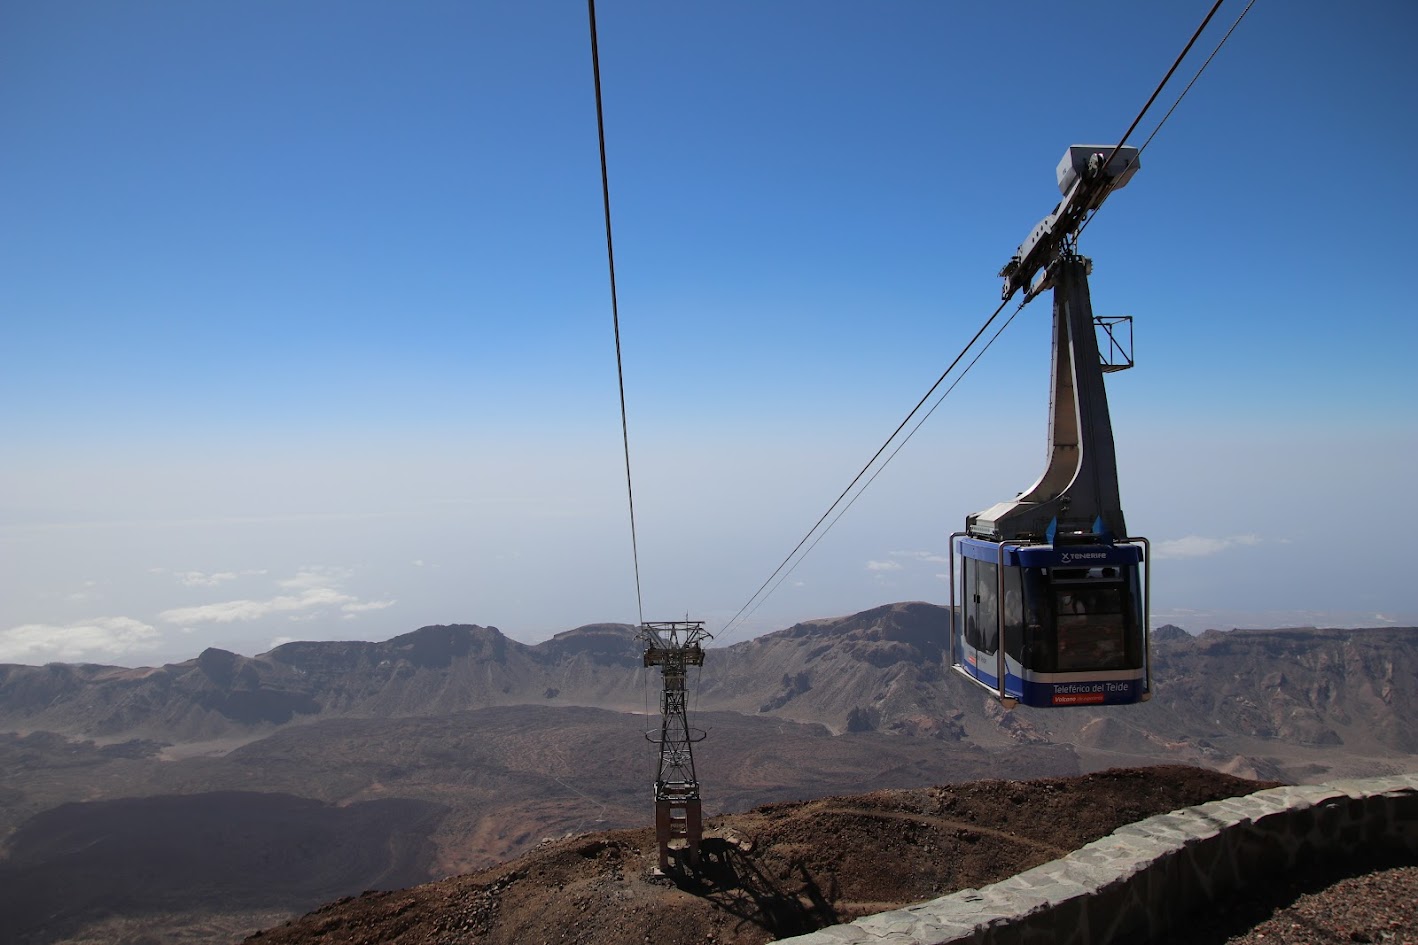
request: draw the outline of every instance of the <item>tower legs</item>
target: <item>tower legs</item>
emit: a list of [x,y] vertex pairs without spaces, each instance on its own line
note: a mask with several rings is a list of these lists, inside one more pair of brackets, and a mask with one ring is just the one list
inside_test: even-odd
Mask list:
[[655,807],[656,834],[659,853],[659,866],[662,871],[670,871],[672,855],[678,867],[698,868],[702,833],[702,819],[700,798],[657,799]]

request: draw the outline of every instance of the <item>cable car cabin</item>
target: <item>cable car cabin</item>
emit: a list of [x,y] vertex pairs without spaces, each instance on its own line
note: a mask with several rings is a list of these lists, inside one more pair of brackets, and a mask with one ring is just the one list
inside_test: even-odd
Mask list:
[[[1151,698],[1150,656],[1147,635],[1149,602],[1145,582],[1140,586],[1139,571],[1144,571],[1144,547],[1129,540],[1112,544],[1038,544],[952,536],[950,560],[953,661],[957,670],[988,689],[1006,703],[1042,707],[1131,704]],[[957,546],[961,568],[956,572]]]
[[[956,669],[997,696],[1007,706],[1119,705],[1145,701],[1151,696],[1147,541],[1128,536],[1120,497],[1112,429],[1088,283],[1092,262],[1076,252],[1082,224],[1112,191],[1128,183],[1141,153],[1114,146],[1071,146],[1055,171],[1063,200],[1032,232],[1001,271],[1004,300],[1023,290],[1026,301],[1053,288],[1053,332],[1046,469],[1034,484],[1011,499],[966,517],[966,531],[950,535],[951,659]],[[957,586],[956,553],[962,562]]]

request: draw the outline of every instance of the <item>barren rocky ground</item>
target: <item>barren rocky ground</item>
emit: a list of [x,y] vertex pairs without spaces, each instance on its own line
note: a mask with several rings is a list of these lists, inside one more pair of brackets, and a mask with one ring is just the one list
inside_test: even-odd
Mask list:
[[712,818],[706,826],[705,860],[699,875],[670,879],[653,876],[656,853],[651,829],[590,834],[547,844],[525,856],[486,870],[396,892],[373,892],[338,901],[304,917],[247,939],[251,945],[354,945],[358,943],[520,945],[543,943],[606,945],[651,941],[671,945],[709,942],[754,945],[998,880],[1063,855],[1133,820],[1270,786],[1203,769],[1168,766],[1108,771],[1072,778],[980,782],[767,805],[745,813]]
[[1330,869],[1277,877],[1242,896],[1218,904],[1215,909],[1197,917],[1189,927],[1161,945],[1351,945],[1355,943],[1386,943],[1390,945],[1418,945],[1418,865],[1387,865],[1381,862],[1337,864]]

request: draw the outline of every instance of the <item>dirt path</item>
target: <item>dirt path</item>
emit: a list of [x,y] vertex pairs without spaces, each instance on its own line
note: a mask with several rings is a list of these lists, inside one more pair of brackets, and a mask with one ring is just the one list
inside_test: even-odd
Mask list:
[[1047,854],[1052,859],[1067,855],[1072,850],[1045,843],[1013,833],[982,826],[977,823],[904,812],[865,810],[841,806],[825,808],[820,812],[845,816],[865,816],[895,820],[942,829],[964,830],[992,836],[1005,841],[1033,847]]

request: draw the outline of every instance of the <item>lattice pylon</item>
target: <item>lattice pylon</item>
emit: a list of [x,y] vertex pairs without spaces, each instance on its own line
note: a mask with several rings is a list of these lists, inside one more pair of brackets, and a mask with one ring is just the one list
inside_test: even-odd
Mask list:
[[[670,870],[672,856],[678,865],[692,869],[698,866],[702,832],[700,789],[694,764],[692,744],[705,738],[704,731],[690,728],[686,707],[687,667],[702,665],[704,658],[703,642],[712,636],[703,629],[703,621],[643,622],[639,635],[645,644],[644,666],[660,666],[663,684],[661,699],[662,720],[659,733],[647,733],[647,738],[661,746],[654,789],[656,830],[660,870]],[[679,856],[681,849],[685,853],[682,863]]]

